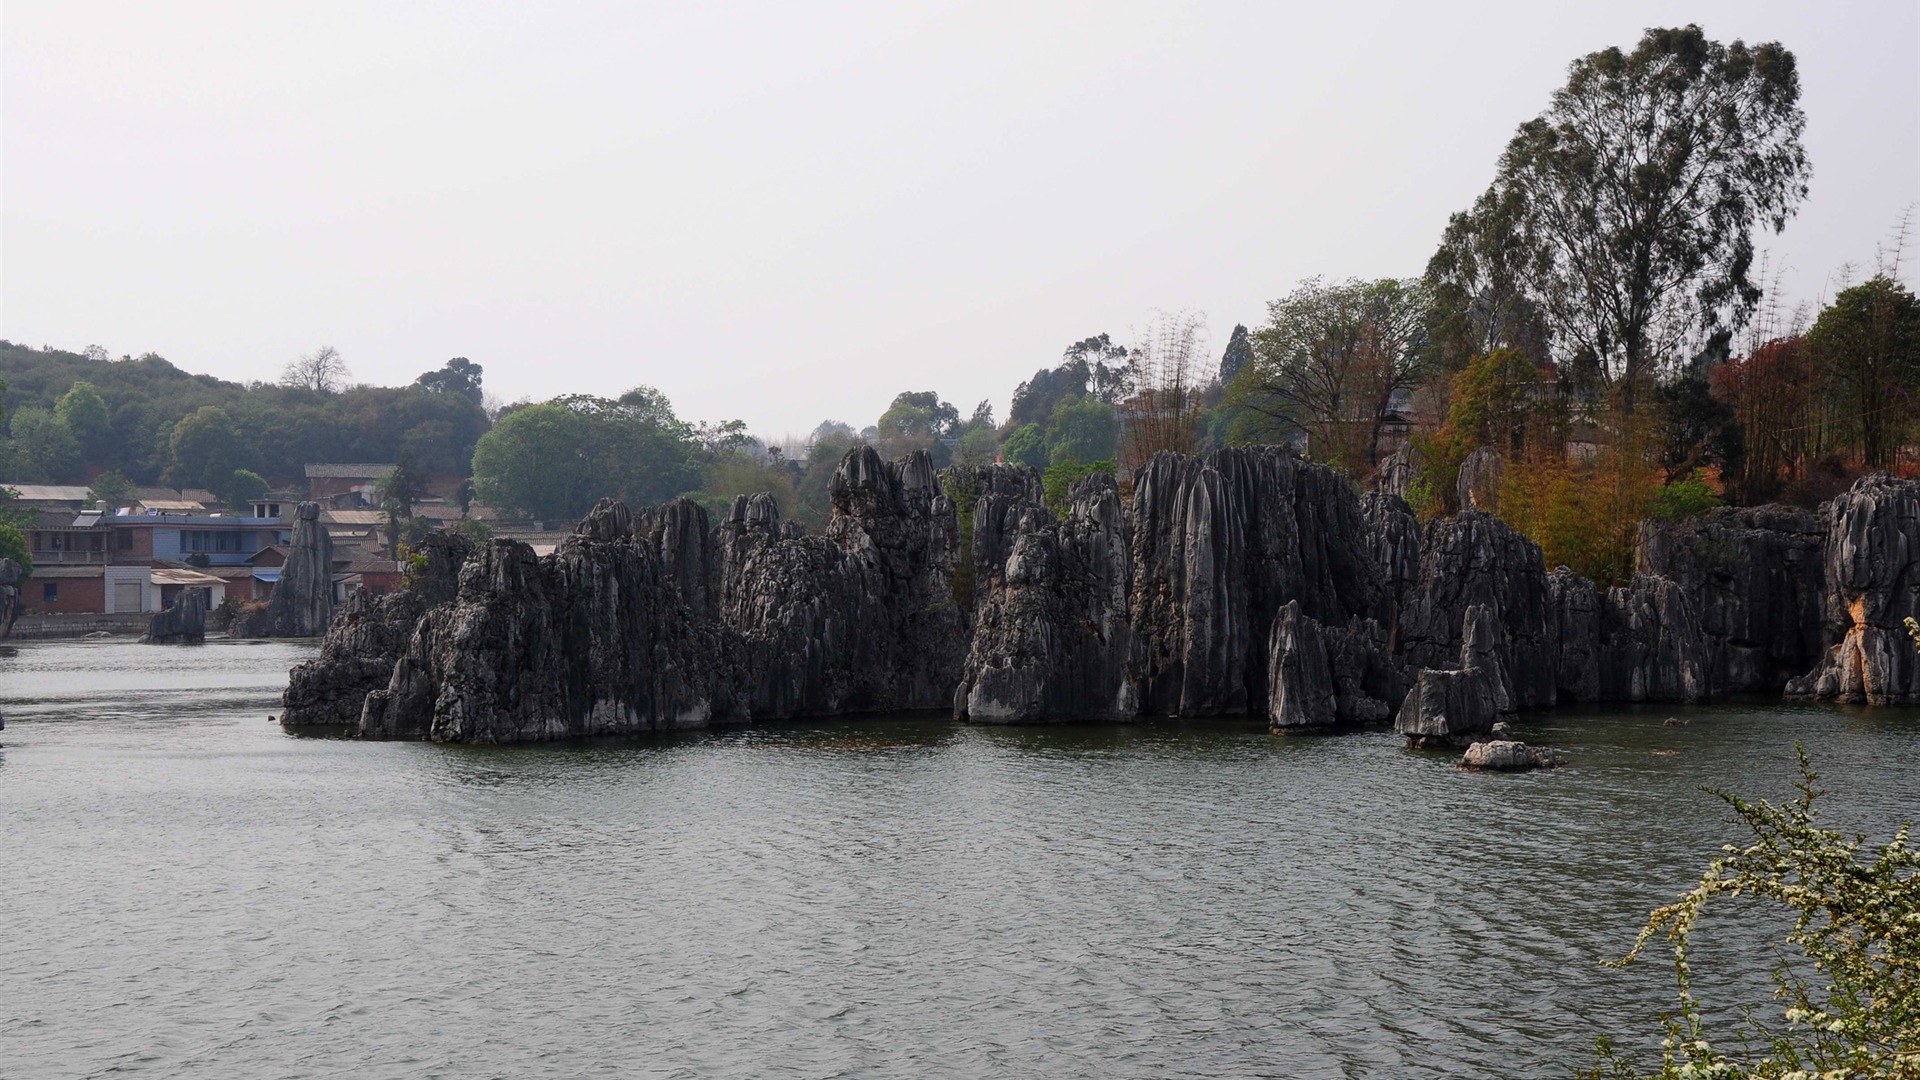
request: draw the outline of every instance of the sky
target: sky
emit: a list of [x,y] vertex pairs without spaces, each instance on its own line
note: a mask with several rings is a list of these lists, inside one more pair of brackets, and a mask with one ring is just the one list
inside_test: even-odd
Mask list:
[[803,433],[825,418],[870,425],[899,391],[933,389],[968,413],[983,398],[1003,417],[1013,388],[1074,341],[1103,331],[1124,342],[1162,311],[1204,311],[1214,353],[1302,279],[1418,275],[1450,215],[1483,191],[1515,126],[1540,112],[1576,57],[1614,44],[1629,49],[1646,26],[1698,23],[1716,40],[1781,41],[1798,57],[1813,174],[1809,199],[1784,233],[1761,240],[1790,300],[1827,296],[1842,264],[1869,267],[1920,190],[1920,3],[1890,3],[1316,4],[834,3],[132,3],[8,0],[0,11],[0,336],[18,343],[162,355],[185,369],[237,380],[275,380],[287,361],[324,343],[338,347],[357,381],[398,385],[459,355],[484,365],[486,390],[503,401],[657,386],[688,420],[740,419],[770,440]]

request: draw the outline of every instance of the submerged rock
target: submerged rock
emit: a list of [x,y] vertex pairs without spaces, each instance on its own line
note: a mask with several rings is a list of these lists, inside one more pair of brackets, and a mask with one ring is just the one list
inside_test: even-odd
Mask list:
[[1877,705],[1920,705],[1920,655],[1904,626],[1904,619],[1920,616],[1920,484],[1881,473],[1861,478],[1854,487],[1825,506],[1827,533],[1824,555],[1823,633],[1831,644],[1810,672],[1787,683],[1788,697]]

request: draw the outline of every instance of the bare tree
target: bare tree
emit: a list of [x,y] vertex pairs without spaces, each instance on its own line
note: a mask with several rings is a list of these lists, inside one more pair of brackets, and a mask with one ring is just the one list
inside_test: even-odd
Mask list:
[[1138,333],[1128,359],[1134,393],[1118,407],[1121,421],[1120,446],[1123,469],[1131,473],[1162,449],[1189,454],[1198,447],[1204,390],[1214,381],[1214,365],[1209,355],[1204,315],[1193,311],[1158,313],[1143,333]]
[[281,379],[283,385],[306,388],[323,393],[333,393],[343,388],[350,373],[337,349],[330,345],[324,345],[312,352],[288,363]]

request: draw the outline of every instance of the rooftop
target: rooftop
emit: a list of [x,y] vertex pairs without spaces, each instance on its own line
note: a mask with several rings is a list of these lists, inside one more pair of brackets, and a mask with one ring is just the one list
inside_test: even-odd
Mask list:
[[314,463],[305,465],[305,476],[310,479],[329,478],[352,479],[377,479],[396,469],[395,464],[361,463]]
[[85,485],[57,485],[4,483],[0,486],[10,487],[19,492],[20,501],[41,502],[85,502],[88,498],[89,488]]

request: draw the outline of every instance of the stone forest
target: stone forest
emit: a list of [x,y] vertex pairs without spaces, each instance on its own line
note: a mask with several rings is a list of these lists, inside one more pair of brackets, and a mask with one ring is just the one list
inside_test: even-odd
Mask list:
[[[1494,516],[1472,509],[1422,525],[1397,493],[1355,490],[1337,473],[1275,446],[1156,456],[1134,475],[1130,500],[1105,473],[1080,481],[1063,516],[1046,509],[1035,469],[1006,465],[936,470],[923,452],[891,463],[863,446],[846,455],[832,481],[833,516],[820,536],[782,519],[768,496],[741,496],[717,526],[690,500],[637,510],[607,499],[548,557],[521,543],[434,536],[417,562],[411,588],[385,597],[357,596],[332,618],[319,657],[293,670],[281,721],[290,728],[336,727],[358,737],[509,743],[883,711],[950,709],[956,718],[987,724],[1264,714],[1276,734],[1390,723],[1414,745],[1492,747],[1487,764],[1551,764],[1551,754],[1504,738],[1506,718],[1566,702],[1699,702],[1737,693],[1871,704],[1920,704],[1920,663],[1903,622],[1920,611],[1920,484],[1873,473],[1815,512],[1769,506],[1719,509],[1685,521],[1643,523],[1631,585],[1603,590],[1569,569],[1546,567],[1540,549]],[[286,582],[325,537],[301,514]],[[315,631],[325,611],[275,594],[276,609],[304,609]]]

